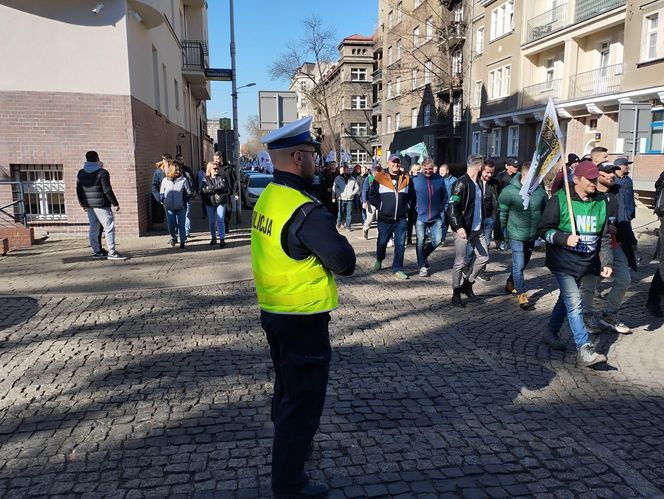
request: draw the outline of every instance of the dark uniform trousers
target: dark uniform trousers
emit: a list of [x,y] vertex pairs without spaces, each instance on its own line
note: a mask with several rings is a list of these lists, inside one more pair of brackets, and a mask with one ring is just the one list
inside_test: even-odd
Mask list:
[[310,315],[293,315],[277,314],[261,311],[261,326],[265,331],[275,372],[274,391],[270,416],[274,425],[274,436],[272,458],[272,489],[281,492],[291,492],[299,490],[306,482],[304,466],[308,449],[319,426],[325,400],[331,354],[328,326],[330,319],[329,312]]

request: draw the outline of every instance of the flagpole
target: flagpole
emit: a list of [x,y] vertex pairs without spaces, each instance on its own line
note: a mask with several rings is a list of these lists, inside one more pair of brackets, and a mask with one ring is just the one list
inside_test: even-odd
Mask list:
[[577,233],[574,214],[573,212],[571,196],[569,182],[567,168],[564,158],[566,157],[563,143],[562,145],[562,152],[560,160],[562,163],[562,167],[563,177],[568,209],[572,234],[576,237]]

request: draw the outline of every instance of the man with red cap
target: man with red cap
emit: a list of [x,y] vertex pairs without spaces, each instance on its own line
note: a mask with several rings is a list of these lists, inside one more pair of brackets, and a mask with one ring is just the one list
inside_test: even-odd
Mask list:
[[[560,340],[559,333],[566,316],[576,345],[578,362],[587,367],[607,361],[606,356],[596,351],[589,339],[589,333],[583,321],[583,309],[580,288],[585,276],[595,276],[610,277],[612,273],[612,254],[610,244],[610,233],[608,227],[609,210],[606,199],[597,189],[599,173],[597,166],[591,161],[583,161],[576,167],[570,192],[572,209],[570,214],[565,188],[560,190],[548,201],[539,226],[538,233],[546,242],[546,265],[553,274],[559,286],[560,293],[543,336],[543,341],[554,349],[564,350],[564,343]],[[571,219],[575,220],[576,234],[572,230]]]

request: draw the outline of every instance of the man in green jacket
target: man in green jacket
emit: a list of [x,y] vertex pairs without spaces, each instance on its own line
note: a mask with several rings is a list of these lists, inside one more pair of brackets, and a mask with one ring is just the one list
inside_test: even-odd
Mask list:
[[520,171],[502,191],[499,197],[500,213],[500,225],[510,245],[512,253],[512,270],[505,287],[507,293],[516,293],[519,307],[525,310],[531,308],[526,292],[524,271],[530,260],[537,235],[537,231],[547,200],[546,194],[541,185],[533,192],[527,210],[523,206],[523,199],[519,193],[522,186],[521,179],[527,177],[531,162],[523,163]]

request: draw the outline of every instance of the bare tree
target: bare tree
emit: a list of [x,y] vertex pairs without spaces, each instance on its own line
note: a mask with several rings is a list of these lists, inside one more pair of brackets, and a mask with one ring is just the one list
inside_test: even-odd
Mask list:
[[[286,50],[277,60],[273,62],[269,69],[271,77],[276,80],[282,79],[290,81],[294,78],[302,78],[311,82],[311,87],[303,90],[305,95],[317,113],[321,117],[326,139],[323,145],[331,143],[336,150],[340,151],[340,135],[337,129],[336,116],[339,103],[335,102],[327,86],[319,83],[324,82],[334,64],[337,55],[336,46],[336,34],[333,29],[325,26],[321,18],[316,14],[312,14],[301,21],[303,29],[301,38],[296,42],[289,42]],[[307,61],[313,61],[313,71],[304,70]]]

